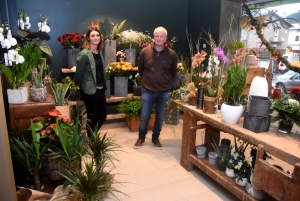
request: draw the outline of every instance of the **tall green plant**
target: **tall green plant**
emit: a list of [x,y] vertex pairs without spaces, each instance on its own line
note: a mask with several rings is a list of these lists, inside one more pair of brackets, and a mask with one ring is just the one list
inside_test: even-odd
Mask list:
[[56,105],[59,106],[63,106],[65,98],[68,98],[66,95],[70,86],[71,82],[67,83],[58,83],[55,78],[53,80],[52,78],[51,90],[52,90]]
[[33,79],[34,79],[36,89],[37,88],[42,88],[44,87],[43,76],[44,64],[41,64],[40,70],[39,72],[35,74],[33,69],[31,70]]
[[79,126],[79,116],[77,116],[76,120],[74,124],[75,125],[69,124],[59,124],[58,118],[57,120],[56,118],[56,124],[52,127],[55,133],[58,137],[60,142],[63,149],[63,153],[61,153],[61,154],[63,158],[68,164],[73,163],[79,164],[81,161],[81,156],[82,156],[86,153],[86,149],[84,145],[84,141],[86,136],[84,133],[80,133]]
[[248,68],[243,67],[240,65],[236,65],[234,66],[230,66],[227,70],[227,80],[223,86],[223,94],[222,92],[223,100],[229,105],[236,106],[240,104],[240,102],[244,99],[245,95],[242,95],[243,89],[246,83],[246,79],[248,70]]
[[30,173],[34,176],[35,185],[37,190],[40,190],[41,188],[39,173],[39,171],[41,168],[45,159],[45,154],[48,149],[50,146],[51,141],[49,140],[47,144],[44,144],[40,142],[40,134],[41,133],[37,132],[32,120],[31,121],[31,125],[30,129],[32,134],[32,137],[31,142],[27,141],[23,136],[21,140],[17,137],[10,136],[10,145],[11,149],[13,152],[13,157],[16,157],[19,162],[26,168],[28,169]]

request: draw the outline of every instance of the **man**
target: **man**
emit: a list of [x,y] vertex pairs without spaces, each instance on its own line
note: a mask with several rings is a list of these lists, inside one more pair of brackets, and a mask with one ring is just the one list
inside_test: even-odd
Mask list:
[[138,67],[138,72],[142,79],[142,109],[140,118],[139,137],[137,141],[134,146],[135,150],[136,149],[140,148],[145,141],[146,135],[148,131],[148,124],[152,108],[156,102],[156,115],[152,137],[152,142],[156,148],[161,150],[162,146],[159,140],[159,137],[163,123],[165,106],[168,99],[168,94],[172,86],[172,78],[176,75],[177,67],[177,56],[175,51],[165,46],[165,44],[167,37],[167,32],[165,28],[161,27],[157,27],[154,31],[154,45],[149,45],[142,50],[139,56]]

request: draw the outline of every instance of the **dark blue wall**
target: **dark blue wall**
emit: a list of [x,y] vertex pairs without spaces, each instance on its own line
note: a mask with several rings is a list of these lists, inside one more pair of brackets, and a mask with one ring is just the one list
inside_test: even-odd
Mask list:
[[[65,68],[67,64],[66,52],[57,40],[57,37],[70,32],[75,32],[84,33],[90,22],[99,19],[102,21],[106,18],[114,23],[118,23],[126,19],[124,30],[131,29],[138,31],[144,32],[148,30],[152,33],[154,29],[159,26],[164,26],[168,31],[168,39],[175,35],[178,39],[173,49],[178,53],[189,53],[186,37],[186,27],[195,40],[203,30],[210,31],[218,43],[221,5],[222,0],[89,0],[85,1],[81,0],[16,0],[3,0],[6,2],[15,2],[15,13],[23,9],[29,16],[32,25],[31,32],[38,31],[37,24],[39,20],[39,11],[46,17],[49,16],[49,20],[51,30],[49,34],[51,38],[49,41],[45,41],[51,48],[53,56],[48,59],[52,65],[51,69],[52,73],[51,75],[59,80],[63,77],[61,72],[61,68]],[[1,4],[1,15],[7,10]],[[3,22],[7,21],[3,16],[1,20]],[[14,19],[10,24],[16,22]]]

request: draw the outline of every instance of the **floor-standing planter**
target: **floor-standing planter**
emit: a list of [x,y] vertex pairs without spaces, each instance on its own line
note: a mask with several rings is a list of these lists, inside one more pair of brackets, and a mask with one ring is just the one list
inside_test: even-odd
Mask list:
[[68,68],[74,68],[72,67],[76,66],[76,60],[77,56],[80,51],[80,49],[76,49],[74,50],[69,48],[68,50],[67,48],[67,54]]
[[107,89],[105,91],[105,95],[108,100],[111,96],[111,84],[110,79],[107,79],[106,82]]
[[[131,131],[131,132],[135,132],[139,131],[140,122],[140,118],[126,117],[125,120],[127,125]],[[153,130],[154,126],[155,118],[155,114],[151,114],[148,125],[148,130]]]
[[105,65],[106,67],[109,63],[114,62],[116,62],[116,40],[105,40],[105,49],[104,47],[105,54],[104,52],[105,60],[106,64]]
[[117,97],[127,97],[128,95],[128,78],[127,76],[125,77],[114,77],[114,96]]

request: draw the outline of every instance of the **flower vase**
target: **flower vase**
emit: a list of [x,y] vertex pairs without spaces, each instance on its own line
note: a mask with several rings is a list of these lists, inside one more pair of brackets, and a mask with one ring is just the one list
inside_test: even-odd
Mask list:
[[225,173],[228,177],[233,178],[235,177],[234,169],[230,169],[226,167]]
[[284,119],[280,119],[278,122],[278,131],[285,134],[289,134],[291,131],[293,127],[294,122],[293,122],[289,120]]
[[117,97],[127,97],[128,95],[128,77],[126,76],[122,77],[114,77],[114,96]]
[[142,88],[142,86],[139,86],[133,85],[133,95],[136,96],[141,96]]
[[107,79],[106,82],[107,89],[105,91],[105,95],[106,99],[112,98],[111,97],[111,86],[110,79]]
[[131,62],[131,63],[133,67],[136,66],[136,49],[124,49],[124,51],[126,55],[126,62]]
[[80,49],[76,49],[74,50],[69,48],[68,50],[67,48],[67,54],[68,68],[70,69],[74,67],[74,65],[75,67],[77,63],[76,62],[77,56],[80,51]]

